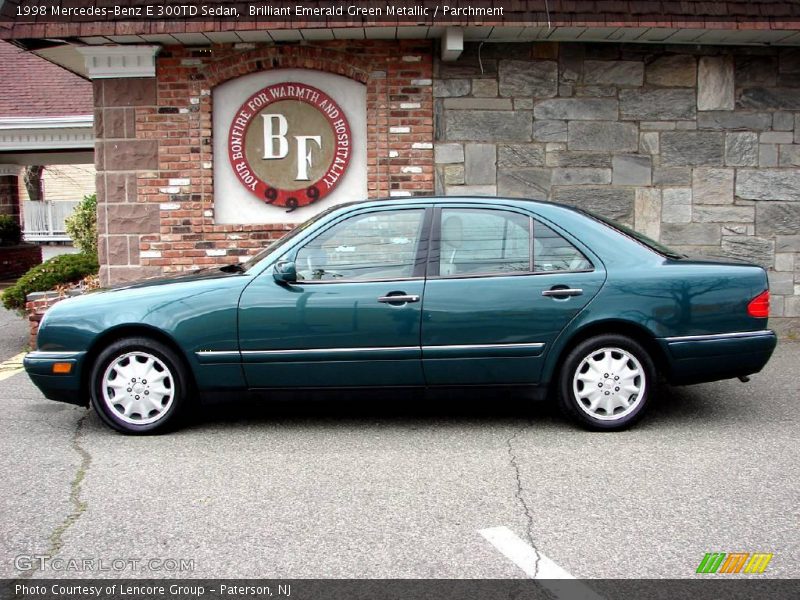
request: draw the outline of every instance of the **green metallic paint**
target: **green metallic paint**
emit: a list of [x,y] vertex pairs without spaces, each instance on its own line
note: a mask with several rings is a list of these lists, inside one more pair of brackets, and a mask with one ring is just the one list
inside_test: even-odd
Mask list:
[[[229,274],[215,271],[154,281],[153,285],[141,284],[92,293],[59,302],[48,311],[40,326],[38,338],[38,349],[44,351],[84,350],[94,353],[98,346],[116,339],[125,332],[136,330],[141,333],[156,331],[170,340],[175,347],[181,350],[193,372],[198,387],[212,389],[232,389],[246,387],[241,365],[200,365],[194,353],[208,348],[239,351],[236,330],[238,298],[245,286],[252,281],[252,276],[245,274]],[[79,368],[74,375],[80,382],[84,366],[79,360]]]
[[[377,298],[395,292],[422,296],[424,285],[423,279],[386,282],[298,282],[292,285],[277,284],[271,277],[260,276],[247,288],[241,298],[239,324],[242,351],[297,350],[294,354],[289,352],[277,358],[268,354],[244,355],[244,370],[250,387],[293,387],[305,383],[314,387],[329,385],[331,380],[336,385],[424,385],[419,349],[420,301],[396,306],[378,302]],[[311,355],[304,349],[334,349],[385,348],[380,354],[368,351],[344,353],[320,351]]]
[[[768,320],[747,316],[747,302],[767,288],[766,272],[760,267],[722,260],[669,259],[577,211],[558,205],[524,200],[435,198],[374,201],[347,205],[331,211],[275,245],[244,272],[213,269],[93,293],[60,302],[50,309],[39,327],[39,351],[26,356],[25,369],[47,397],[85,404],[85,371],[101,346],[127,332],[156,332],[183,354],[200,390],[221,392],[270,387],[339,387],[395,385],[550,384],[565,351],[589,331],[635,331],[660,352],[666,376],[676,384],[744,375],[761,370],[777,343],[773,333],[724,340],[670,342],[668,338],[735,332],[765,331]],[[504,208],[531,214],[563,235],[584,252],[594,265],[594,271],[463,278],[413,278],[401,281],[288,283],[274,280],[273,267],[280,258],[291,257],[299,246],[333,224],[358,212],[447,205]],[[72,375],[49,375],[54,357],[47,352],[79,352]],[[560,299],[540,295],[555,284],[584,289],[583,295]],[[398,305],[379,303],[375,299],[392,292],[419,295],[422,301]]]

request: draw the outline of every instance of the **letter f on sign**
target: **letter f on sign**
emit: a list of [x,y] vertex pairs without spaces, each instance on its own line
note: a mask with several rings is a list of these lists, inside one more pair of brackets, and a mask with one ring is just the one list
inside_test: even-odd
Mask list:
[[314,141],[321,150],[321,136],[317,135],[310,136],[305,135],[301,136],[294,136],[297,144],[298,157],[297,166],[297,175],[296,180],[301,181],[309,180],[308,171],[308,167],[312,167],[311,150],[307,148],[307,141]]
[[[286,136],[288,129],[288,122],[284,115],[280,114],[262,114],[263,122],[264,150],[263,159],[267,160],[278,159],[283,159],[288,153],[288,142]],[[275,133],[273,127],[276,120],[277,122],[277,133]],[[275,144],[276,140],[278,148],[275,152]]]

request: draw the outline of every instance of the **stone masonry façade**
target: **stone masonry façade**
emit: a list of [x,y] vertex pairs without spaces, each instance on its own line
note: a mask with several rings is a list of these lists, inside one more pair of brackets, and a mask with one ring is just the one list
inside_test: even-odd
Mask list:
[[356,40],[303,45],[227,44],[206,48],[164,47],[157,59],[155,78],[94,80],[99,248],[102,281],[105,285],[167,272],[241,261],[292,227],[281,223],[277,208],[275,223],[267,225],[223,225],[214,223],[211,91],[218,84],[254,72],[279,68],[308,68],[346,76],[367,85],[368,188],[370,197],[428,195],[433,192],[432,45],[426,41],[360,41]]
[[434,69],[436,193],[517,196],[544,199],[584,207],[621,221],[677,249],[692,253],[724,255],[754,261],[768,268],[772,295],[772,324],[784,333],[800,333],[800,188],[800,49],[555,43],[481,45],[468,44],[458,62],[437,62]]

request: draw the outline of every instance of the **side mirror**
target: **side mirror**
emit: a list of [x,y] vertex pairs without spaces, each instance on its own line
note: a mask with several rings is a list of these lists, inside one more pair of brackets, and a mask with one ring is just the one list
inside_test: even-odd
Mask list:
[[297,281],[297,274],[295,264],[293,261],[284,260],[280,260],[273,266],[273,276],[275,281],[285,283],[292,283]]

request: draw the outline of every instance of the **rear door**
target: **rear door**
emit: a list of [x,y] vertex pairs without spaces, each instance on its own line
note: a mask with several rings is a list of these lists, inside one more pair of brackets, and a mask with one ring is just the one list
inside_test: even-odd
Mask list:
[[538,382],[545,353],[561,331],[599,290],[606,278],[601,262],[576,241],[518,208],[488,208],[454,204],[437,206],[435,212],[422,316],[422,351],[425,380],[428,385],[449,385]]

